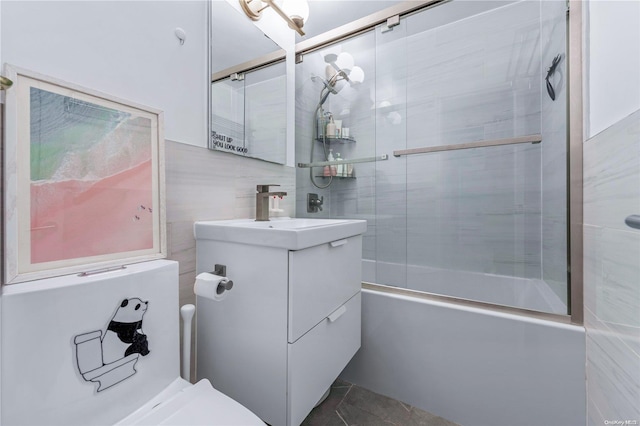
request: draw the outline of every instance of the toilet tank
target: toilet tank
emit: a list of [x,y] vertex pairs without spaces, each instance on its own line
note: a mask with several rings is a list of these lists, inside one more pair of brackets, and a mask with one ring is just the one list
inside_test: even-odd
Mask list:
[[161,391],[179,376],[179,317],[178,264],[172,261],[159,260],[129,265],[123,269],[81,277],[73,275],[3,286],[1,302],[1,425],[84,425],[113,424],[132,412]]

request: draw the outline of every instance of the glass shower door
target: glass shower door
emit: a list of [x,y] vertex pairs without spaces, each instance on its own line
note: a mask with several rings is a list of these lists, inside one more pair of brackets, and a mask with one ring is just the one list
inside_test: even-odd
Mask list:
[[[365,33],[307,54],[296,69],[296,163],[324,160],[323,147],[344,159],[387,155],[389,160],[358,164],[354,175],[348,178],[331,178],[316,168],[315,184],[309,180],[309,169],[297,169],[297,212],[298,216],[367,219],[368,229],[363,240],[363,281],[499,305],[560,314],[567,314],[568,287],[567,236],[567,157],[566,14],[564,2],[529,1],[509,2],[473,2],[456,0],[401,17],[400,24],[389,29],[384,23]],[[335,68],[335,58],[347,51],[366,74],[363,84],[345,86],[324,98],[321,94]],[[336,140],[326,145],[314,136],[314,112],[319,106],[322,113],[351,129],[352,143]],[[306,197],[309,192],[325,198],[323,212],[307,213]],[[309,159],[312,145],[316,158]],[[415,153],[416,148],[432,152]]]
[[407,90],[409,71],[407,66],[410,53],[407,49],[407,25],[400,25],[390,28],[384,24],[375,28],[375,67],[376,71],[375,92],[375,105],[376,155],[390,154],[390,161],[376,163],[375,187],[376,201],[375,228],[376,232],[374,264],[375,268],[373,276],[365,277],[365,281],[400,287],[407,287],[407,204],[409,200],[406,188],[406,158],[394,158],[391,154],[395,150],[406,149],[407,137]]
[[[406,156],[407,196],[407,288],[461,298],[554,313],[567,314],[566,245],[566,133],[560,133],[566,124],[566,89],[559,85],[555,102],[546,93],[543,73],[550,64],[546,58],[565,54],[563,34],[550,52],[547,32],[557,27],[543,25],[541,14],[549,14],[546,3],[526,1],[514,3],[433,27],[434,16],[428,11],[413,15],[406,20],[409,79],[406,86],[408,112],[407,148],[437,147],[443,151]],[[459,149],[460,144],[505,142],[527,136],[540,143],[522,143]],[[551,266],[549,257],[563,269],[563,280],[555,287],[544,281]],[[463,13],[460,3],[452,2],[432,11],[452,16]],[[563,11],[556,10],[556,18],[563,17]],[[548,126],[556,124],[557,130],[551,131]]]

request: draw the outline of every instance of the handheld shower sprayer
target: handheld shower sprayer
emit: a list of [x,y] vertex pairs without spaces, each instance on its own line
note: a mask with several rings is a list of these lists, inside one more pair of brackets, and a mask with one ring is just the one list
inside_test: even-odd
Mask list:
[[[327,146],[327,135],[324,129],[325,121],[325,117],[328,113],[324,113],[323,106],[331,94],[338,94],[348,82],[352,86],[362,82],[364,78],[364,73],[362,69],[353,65],[353,59],[347,68],[340,68],[330,65],[326,66],[326,80],[320,77],[316,76],[311,77],[314,82],[319,79],[323,85],[320,91],[320,97],[314,115],[314,136],[312,142],[310,158],[310,162],[313,163],[315,142],[317,140],[322,142],[324,161],[328,161]],[[333,177],[329,175],[329,180],[327,184],[321,185],[315,182],[313,174],[313,167],[309,167],[310,179],[313,185],[321,190],[327,188],[333,183]],[[338,55],[338,60],[340,59],[340,55]],[[320,129],[323,129],[320,135]]]
[[337,87],[337,83],[341,81],[350,81],[348,76],[345,71],[339,70],[328,80],[321,79],[324,86],[320,93],[320,100],[319,105],[322,106],[327,99],[330,94],[337,94],[341,90],[343,86]]
[[[315,144],[313,141],[320,140],[319,127],[323,127],[322,136],[322,141],[324,160],[328,162],[328,156],[326,146],[326,135],[324,130],[325,116],[331,113],[325,113],[322,106],[327,100],[330,94],[336,94],[345,86],[337,86],[337,83],[341,81],[350,81],[347,73],[343,70],[339,70],[327,80],[321,79],[324,87],[320,90],[320,99],[315,111],[314,117],[315,123],[314,137],[312,143],[311,150],[311,157],[310,161],[313,162]],[[329,178],[329,182],[325,185],[318,185],[315,181],[313,175],[313,168],[310,168],[310,178],[313,185],[319,189],[323,189],[329,187],[334,179],[331,175]],[[315,81],[320,77],[311,77]]]

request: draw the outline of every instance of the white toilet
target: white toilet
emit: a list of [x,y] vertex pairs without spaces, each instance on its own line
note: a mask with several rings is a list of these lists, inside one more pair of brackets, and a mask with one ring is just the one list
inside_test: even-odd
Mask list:
[[265,424],[246,408],[213,388],[206,378],[193,385],[179,377],[180,362],[179,331],[178,263],[171,261],[159,260],[130,265],[124,269],[81,277],[74,275],[47,279],[3,287],[1,329],[1,389],[0,424],[5,425],[237,425],[248,426]]

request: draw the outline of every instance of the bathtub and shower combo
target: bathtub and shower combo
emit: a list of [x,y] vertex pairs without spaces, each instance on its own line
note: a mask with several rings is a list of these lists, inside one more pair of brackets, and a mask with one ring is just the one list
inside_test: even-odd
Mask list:
[[582,182],[569,179],[579,163],[581,134],[572,127],[579,99],[579,81],[580,47],[572,35],[580,27],[578,6],[569,11],[565,1],[522,1],[511,2],[449,1],[393,8],[296,46],[296,216],[368,219],[368,230],[363,239],[363,347],[342,374],[342,378],[466,425],[569,425],[585,423],[585,349],[581,295],[581,236],[572,229],[582,221],[578,207]]

